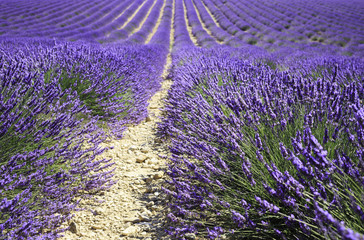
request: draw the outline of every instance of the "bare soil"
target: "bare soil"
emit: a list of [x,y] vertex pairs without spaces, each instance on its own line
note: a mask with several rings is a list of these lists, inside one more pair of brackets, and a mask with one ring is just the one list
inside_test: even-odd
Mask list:
[[64,234],[63,240],[84,239],[100,240],[111,239],[162,239],[166,238],[164,231],[163,224],[165,220],[165,198],[160,188],[165,181],[166,158],[169,154],[165,143],[156,136],[157,124],[160,120],[164,103],[168,90],[172,84],[171,80],[166,79],[167,70],[171,62],[170,55],[168,58],[161,91],[157,92],[150,100],[148,110],[149,115],[146,120],[136,126],[129,127],[121,140],[113,140],[103,145],[115,147],[103,154],[102,158],[113,158],[116,168],[114,177],[118,182],[108,190],[95,197],[103,203],[86,200],[80,203],[80,207],[93,210],[75,212],[71,221],[67,223],[70,227]]

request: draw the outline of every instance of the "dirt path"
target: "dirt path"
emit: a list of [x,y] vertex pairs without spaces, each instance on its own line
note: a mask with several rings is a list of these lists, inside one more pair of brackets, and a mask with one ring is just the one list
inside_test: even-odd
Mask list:
[[70,230],[65,233],[63,240],[84,239],[100,240],[111,239],[163,239],[163,229],[161,226],[163,217],[164,201],[160,191],[161,185],[164,181],[164,169],[166,165],[164,157],[168,154],[166,149],[161,142],[158,141],[155,135],[158,121],[162,113],[163,100],[166,96],[172,82],[166,78],[167,70],[171,63],[171,58],[168,56],[165,73],[163,75],[162,90],[158,92],[150,99],[148,108],[149,116],[146,120],[137,126],[129,127],[121,140],[113,141],[106,144],[109,146],[114,146],[114,149],[107,151],[102,157],[112,157],[116,164],[115,177],[118,181],[111,189],[96,197],[104,203],[87,202],[85,200],[80,207],[89,208],[94,209],[94,214],[89,211],[76,212],[70,223]]

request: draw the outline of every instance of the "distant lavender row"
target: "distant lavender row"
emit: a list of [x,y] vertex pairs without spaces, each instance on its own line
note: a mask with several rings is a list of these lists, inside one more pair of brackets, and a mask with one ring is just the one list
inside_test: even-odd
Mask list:
[[[27,31],[31,28],[36,29],[40,29],[45,30],[50,28],[49,25],[51,24],[56,25],[54,24],[59,24],[59,25],[63,24],[66,19],[68,20],[73,17],[77,15],[72,13],[73,11],[82,13],[83,9],[88,9],[92,6],[86,3],[86,1],[82,1],[77,4],[71,4],[66,2],[62,2],[62,4],[54,4],[51,6],[47,6],[39,8],[36,11],[32,11],[31,14],[25,16],[21,14],[21,18],[15,20],[11,22],[11,28],[16,30],[18,32]],[[96,5],[101,3],[94,2]]]
[[138,27],[142,21],[146,16],[147,13],[152,6],[154,2],[154,0],[146,0],[148,1],[144,2],[142,6],[136,14],[133,19],[130,20],[123,28],[119,28],[111,33],[109,37],[107,38],[111,40],[112,41],[110,42],[123,40],[127,38],[133,33],[134,29]]
[[[240,40],[241,39],[239,39],[233,36],[237,33],[233,30],[234,31],[229,31],[230,28],[235,25],[230,24],[229,28],[224,28],[223,22],[227,20],[222,17],[223,16],[220,11],[215,7],[211,1],[194,0],[195,3],[201,14],[201,17],[212,33],[218,40],[230,46],[238,46],[242,44]],[[214,21],[210,15],[207,11],[206,8],[211,12],[217,21],[218,22],[219,26],[216,25]],[[222,15],[217,15],[220,13]]]
[[145,22],[141,27],[139,31],[135,32],[135,34],[131,35],[128,39],[127,41],[133,42],[140,43],[142,44],[146,42],[148,35],[151,34],[154,28],[157,23],[159,16],[163,14],[162,7],[165,7],[165,1],[163,0],[157,0],[156,4],[155,5],[151,11]]
[[[122,12],[130,6],[132,5],[133,1],[125,1],[123,2],[118,2],[116,6],[113,7],[111,11],[107,13],[107,15],[103,17],[91,25],[89,30],[78,34],[72,35],[72,38],[77,39],[91,39],[103,37],[104,35],[108,34],[112,31],[117,28],[118,21],[115,21],[120,14]],[[61,33],[57,36],[63,37]]]
[[174,36],[174,48],[179,49],[177,48],[182,48],[191,46],[195,46],[191,39],[188,32],[187,27],[187,23],[186,23],[184,15],[183,0],[176,0],[175,3],[174,25],[174,31],[175,29]]
[[160,24],[154,35],[152,37],[150,41],[151,44],[157,44],[161,46],[164,46],[169,52],[171,40],[170,37],[172,17],[173,0],[166,0],[166,4],[164,10],[161,20]]
[[193,2],[190,0],[184,0],[184,2],[186,9],[187,13],[188,25],[190,25],[192,29],[192,33],[195,37],[197,40],[197,44],[202,47],[212,47],[217,46],[215,39],[214,39],[207,33],[205,29],[204,30],[200,21],[194,8]]
[[[237,0],[226,1],[218,0],[183,0],[180,4],[179,0],[175,1],[177,21],[183,25],[176,25],[177,34],[185,35],[187,43],[187,35],[183,34],[187,27],[180,18],[184,4],[186,8],[187,21],[191,24],[193,34],[197,41],[199,46],[214,46],[216,41],[231,46],[257,45],[274,51],[282,46],[290,47],[313,46],[321,46],[325,48],[329,48],[347,55],[360,55],[363,50],[364,28],[364,17],[360,9],[364,9],[362,2],[351,0],[356,3],[354,8],[350,3],[340,3],[334,0],[301,2],[291,2],[284,0],[267,1]],[[140,0],[126,1],[110,1],[94,0],[86,2],[80,2],[69,0],[63,3],[44,1],[37,2],[38,7],[36,8],[24,2],[7,2],[6,8],[0,21],[0,34],[7,36],[28,36],[55,37],[72,40],[83,39],[89,41],[111,42],[129,40],[135,42],[142,43],[155,25],[163,5],[162,0],[158,0],[152,10],[153,0],[144,2]],[[125,24],[131,16],[136,13],[134,17],[126,26]],[[135,34],[134,30],[140,27],[142,31]],[[140,12],[135,13],[143,3]],[[144,26],[138,26],[145,20]],[[208,29],[208,34],[203,28]],[[150,16],[145,16],[150,12]]]
[[[101,2],[98,5],[97,3],[93,5],[91,1],[88,5],[93,7],[89,8],[84,14],[88,17],[83,19],[78,19],[78,21],[73,21],[68,25],[62,23],[58,26],[56,25],[64,19],[62,11],[57,11],[52,14],[52,18],[50,18],[50,22],[46,26],[42,26],[43,24],[39,26],[35,25],[34,27],[27,28],[27,24],[32,22],[28,21],[27,20],[24,24],[27,29],[18,31],[17,30],[13,30],[7,33],[8,36],[23,36],[30,37],[35,36],[37,37],[52,36],[56,35],[56,32],[63,33],[63,37],[66,38],[67,34],[64,33],[75,32],[77,29],[77,33],[88,30],[86,26],[91,24],[98,19],[103,16],[102,12],[106,9],[111,9],[113,6],[113,2],[106,5]],[[33,18],[35,22],[39,22],[39,20]]]

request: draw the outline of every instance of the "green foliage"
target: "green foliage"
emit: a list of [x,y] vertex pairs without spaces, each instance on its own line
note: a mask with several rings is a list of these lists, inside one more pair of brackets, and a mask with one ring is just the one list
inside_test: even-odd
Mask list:
[[246,42],[251,45],[256,45],[258,41],[256,40],[258,39],[252,38],[251,38]]
[[[97,93],[96,87],[92,85],[92,81],[86,77],[82,72],[76,72],[76,65],[70,70],[62,69],[58,70],[55,68],[47,71],[44,75],[44,79],[45,83],[49,83],[57,72],[60,80],[59,83],[62,90],[71,89],[73,93],[75,90],[79,98],[86,107],[90,110],[93,116],[110,117],[115,117],[115,114],[106,111],[104,107],[100,105],[100,100],[103,96]],[[126,106],[131,105],[132,93],[130,89],[125,91],[120,91],[113,95],[108,97],[121,98],[117,101],[124,102]],[[104,75],[103,78],[109,77],[116,83],[123,80],[124,76],[117,78],[111,72]],[[119,114],[119,117],[125,117],[126,112]],[[63,96],[63,100],[66,101],[67,96]],[[110,84],[107,89],[108,89],[112,86]]]
[[250,28],[250,26],[246,25],[244,26],[243,27],[242,25],[241,30],[246,31],[248,31]]

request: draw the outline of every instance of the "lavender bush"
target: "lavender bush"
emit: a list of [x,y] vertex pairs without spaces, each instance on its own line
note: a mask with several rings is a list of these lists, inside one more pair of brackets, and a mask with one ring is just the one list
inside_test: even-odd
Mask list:
[[[77,210],[78,202],[82,199],[91,197],[94,192],[107,189],[115,182],[112,178],[112,159],[102,159],[98,156],[105,151],[100,145],[110,133],[117,137],[121,137],[126,124],[134,124],[144,119],[147,113],[147,100],[159,87],[160,76],[165,57],[160,55],[161,47],[155,46],[125,46],[113,45],[103,47],[87,43],[72,44],[39,39],[5,39],[0,44],[1,59],[0,104],[1,108],[0,121],[0,155],[1,194],[0,209],[0,236],[9,239],[37,239],[41,236],[45,238],[57,238],[64,229],[60,228],[63,222],[71,218],[71,211]],[[153,58],[155,65],[149,64]],[[110,127],[104,129],[105,124]]]
[[250,54],[243,50],[238,53],[226,50],[193,50],[176,54],[172,77],[174,81],[166,109],[167,116],[160,128],[161,132],[170,137],[172,157],[168,172],[170,188],[164,190],[171,198],[169,219],[176,225],[167,231],[176,238],[182,238],[188,233],[196,233],[214,239],[224,235],[232,238],[317,239],[331,238],[362,239],[364,217],[363,210],[363,123],[363,60],[335,56],[331,58],[318,55],[301,68],[294,66],[295,59],[280,59],[280,64],[286,63],[292,68],[285,71],[272,70],[268,65],[262,64],[258,51],[255,60],[241,60]]

